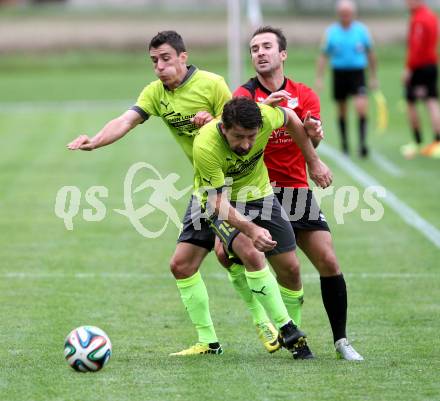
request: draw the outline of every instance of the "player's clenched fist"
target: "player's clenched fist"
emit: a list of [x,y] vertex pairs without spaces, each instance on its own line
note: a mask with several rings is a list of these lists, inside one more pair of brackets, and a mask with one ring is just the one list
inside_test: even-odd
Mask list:
[[313,180],[315,184],[322,188],[325,188],[331,185],[333,179],[331,171],[321,160],[318,160],[314,163],[308,165],[309,176]]
[[66,146],[70,150],[81,150],[90,151],[94,149],[93,143],[91,142],[90,138],[86,135],[80,135]]
[[205,111],[199,111],[191,120],[191,122],[198,127],[201,127],[214,119],[214,118],[209,112]]
[[315,139],[320,141],[324,138],[324,134],[321,121],[313,118],[310,111],[308,111],[304,120],[303,124],[307,134],[310,138]]
[[272,237],[269,231],[265,229],[255,225],[255,226],[251,234],[251,239],[256,249],[261,252],[267,252],[273,249],[277,244],[277,242],[272,240]]

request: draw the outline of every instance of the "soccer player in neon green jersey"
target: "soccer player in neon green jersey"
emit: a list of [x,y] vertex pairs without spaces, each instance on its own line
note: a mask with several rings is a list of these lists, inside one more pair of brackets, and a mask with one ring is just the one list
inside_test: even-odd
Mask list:
[[[220,116],[225,102],[231,98],[230,92],[223,78],[215,74],[197,69],[196,67],[187,65],[187,55],[184,43],[180,35],[173,31],[164,31],[157,34],[149,43],[149,52],[157,79],[145,87],[134,106],[117,118],[109,122],[92,139],[83,134],[67,145],[70,150],[78,149],[88,151],[110,144],[118,140],[151,116],[160,117],[168,127],[187,157],[192,163],[192,148],[194,139],[198,132],[198,127],[204,123],[206,116]],[[198,270],[201,263],[214,244],[214,233],[207,227],[203,227],[192,236],[185,236],[187,230],[183,230],[170,264],[185,306],[198,333],[200,345],[190,348],[191,353],[222,353],[209,312],[209,301],[205,285]]]
[[[198,127],[211,120],[213,116],[220,116],[225,102],[232,97],[223,77],[187,65],[187,55],[182,37],[173,31],[163,31],[154,37],[149,44],[149,51],[156,75],[159,79],[151,83],[143,90],[134,106],[119,117],[107,123],[101,131],[91,138],[83,134],[68,144],[68,149],[89,151],[108,145],[120,139],[134,128],[152,116],[160,117],[168,127],[188,158],[192,163],[192,148],[194,139],[198,132]],[[180,355],[203,354],[222,354],[209,311],[209,301],[206,288],[198,269],[206,255],[214,247],[215,235],[205,220],[201,220],[200,227],[193,227],[191,213],[194,197],[192,197],[183,222],[183,229],[179,237],[175,252],[170,263],[172,273],[176,279],[183,303],[198,333],[198,344],[176,354]],[[268,351],[278,350],[277,332],[269,321],[265,320],[265,315],[255,321],[260,339]],[[256,301],[250,308],[254,316],[261,316],[261,306]]]
[[225,104],[221,121],[212,121],[203,127],[194,141],[193,152],[195,179],[194,189],[212,226],[232,257],[237,256],[244,264],[247,284],[280,332],[281,343],[292,352],[295,359],[307,359],[314,358],[305,340],[305,336],[292,321],[282,300],[277,282],[267,266],[265,256],[272,265],[283,265],[287,270],[295,265],[295,237],[288,218],[274,195],[263,159],[264,149],[273,130],[284,127],[301,149],[307,163],[310,177],[318,185],[324,188],[331,184],[332,179],[330,170],[321,162],[304,130],[302,123],[292,110],[257,104],[249,98],[237,97]]

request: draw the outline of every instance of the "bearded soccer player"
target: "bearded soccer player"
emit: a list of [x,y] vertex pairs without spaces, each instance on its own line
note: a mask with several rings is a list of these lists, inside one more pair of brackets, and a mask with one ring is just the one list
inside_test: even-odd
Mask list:
[[[120,139],[137,126],[153,116],[160,117],[167,126],[191,163],[192,159],[194,139],[198,133],[198,128],[214,116],[220,116],[224,105],[232,96],[222,77],[187,65],[187,54],[184,43],[180,35],[173,31],[164,31],[157,34],[149,43],[149,54],[152,61],[155,73],[158,79],[145,87],[134,106],[119,117],[107,123],[101,131],[91,138],[85,135],[80,136],[68,144],[68,149],[90,151],[108,145]],[[190,318],[198,333],[198,344],[171,355],[219,354],[223,352],[218,340],[210,314],[207,290],[198,270],[204,258],[213,247],[215,234],[204,219],[200,221],[201,227],[193,227],[191,216],[191,211],[194,198],[191,198],[183,223],[184,227],[179,237],[175,252],[170,263],[181,297]],[[270,343],[277,342],[276,331],[268,320],[257,327],[259,336],[264,345],[272,349]]]
[[[268,169],[270,180],[275,186],[274,191],[286,212],[291,216],[291,223],[298,245],[319,272],[320,276],[322,299],[331,325],[337,356],[344,359],[358,361],[363,359],[348,342],[346,332],[347,308],[347,294],[345,281],[336,257],[329,228],[324,216],[316,202],[308,185],[305,159],[297,145],[283,128],[272,131],[264,153],[264,160]],[[263,103],[282,106],[294,111],[303,122],[307,132],[316,147],[323,137],[320,119],[320,105],[318,96],[305,85],[288,79],[284,74],[284,63],[287,58],[287,41],[281,30],[269,26],[258,29],[253,35],[250,42],[251,59],[257,75],[235,91],[233,96],[246,96]],[[299,325],[301,321],[300,313],[304,290],[294,290],[291,286],[291,282],[297,282],[298,278],[292,272],[299,271],[299,267],[293,270],[286,270],[278,279],[282,297],[289,313]],[[233,265],[228,269],[232,272],[240,267]]]
[[285,127],[287,132],[296,142],[303,153],[308,166],[310,176],[319,186],[326,187],[332,183],[331,172],[319,159],[297,115],[291,110],[261,105],[245,97],[240,97],[227,102],[224,108],[221,121],[214,120],[203,127],[194,142],[193,152],[195,176],[194,189],[207,213],[213,227],[228,253],[233,257],[238,257],[243,263],[245,270],[244,274],[249,290],[263,307],[269,317],[279,329],[281,342],[293,355],[294,359],[309,359],[313,357],[305,341],[305,336],[297,327],[289,315],[281,297],[280,290],[275,279],[266,263],[265,255],[276,271],[281,265],[287,270],[294,269],[297,262],[295,251],[295,236],[286,216],[273,192],[263,158],[264,149],[273,130]]

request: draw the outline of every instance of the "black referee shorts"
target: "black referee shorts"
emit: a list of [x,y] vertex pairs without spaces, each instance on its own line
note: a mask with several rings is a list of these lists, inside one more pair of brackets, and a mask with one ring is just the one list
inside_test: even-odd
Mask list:
[[364,69],[352,69],[348,70],[342,69],[333,69],[333,96],[336,101],[342,101],[346,100],[349,96],[366,95],[367,91]]
[[438,98],[437,82],[438,72],[437,65],[427,65],[414,70],[405,88],[405,96],[408,102],[412,103],[419,99]]

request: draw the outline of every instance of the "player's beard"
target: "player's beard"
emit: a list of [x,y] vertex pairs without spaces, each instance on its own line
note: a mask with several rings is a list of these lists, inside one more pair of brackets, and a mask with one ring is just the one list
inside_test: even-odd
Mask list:
[[264,77],[269,76],[272,74],[273,69],[271,64],[269,63],[261,65],[256,65],[255,68],[256,72],[260,75]]
[[273,77],[277,77],[280,70],[282,64],[278,63],[268,62],[269,63],[260,66],[260,65],[255,66],[255,69],[258,75],[266,79],[272,78]]
[[235,148],[237,149],[233,149],[234,153],[235,153],[240,156],[244,156],[248,154],[250,152],[251,148],[246,150],[241,148]]

